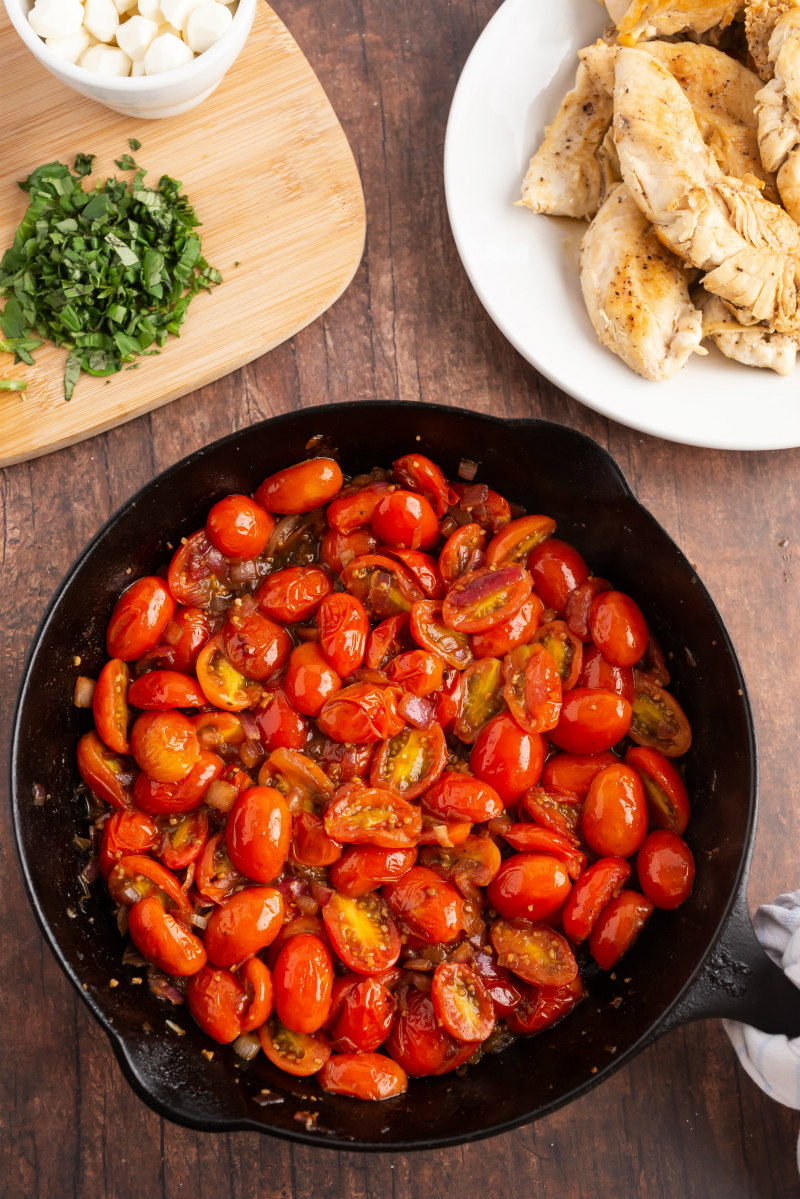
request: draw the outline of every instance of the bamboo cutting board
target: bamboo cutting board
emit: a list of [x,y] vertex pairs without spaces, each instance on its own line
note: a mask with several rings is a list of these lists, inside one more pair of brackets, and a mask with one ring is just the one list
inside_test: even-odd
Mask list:
[[42,163],[60,159],[72,166],[77,152],[97,154],[91,181],[120,173],[113,160],[129,150],[129,138],[142,142],[134,156],[154,183],[164,172],[181,180],[202,224],[203,251],[210,264],[222,271],[223,284],[194,298],[179,338],[170,338],[160,355],[140,359],[138,368],[103,379],[82,376],[69,403],[63,399],[64,352],[47,345],[34,352],[35,366],[14,365],[12,355],[0,354],[0,376],[25,378],[26,393],[0,392],[0,466],[35,457],[110,428],[217,379],[270,350],[312,321],[336,300],[352,278],[362,255],[365,231],[364,201],[358,173],[343,131],[311,67],[276,14],[261,3],[246,48],[213,95],[192,112],[161,120],[139,120],[118,115],[66,88],[40,66],[14,32],[4,8],[0,5],[0,61],[3,67],[3,132],[0,144],[0,252],[10,245],[28,200],[15,184]]

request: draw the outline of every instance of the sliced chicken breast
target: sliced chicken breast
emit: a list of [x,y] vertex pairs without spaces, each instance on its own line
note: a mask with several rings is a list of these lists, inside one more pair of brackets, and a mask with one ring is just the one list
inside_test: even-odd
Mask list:
[[789,375],[795,367],[798,344],[797,340],[787,335],[773,332],[762,324],[742,326],[728,310],[722,300],[699,287],[692,292],[692,300],[702,314],[703,338],[710,338],[725,356],[746,365],[773,370],[780,375]]
[[635,45],[638,41],[683,32],[701,34],[716,26],[727,27],[744,5],[744,0],[626,0],[605,0],[606,7],[617,28],[621,45]]

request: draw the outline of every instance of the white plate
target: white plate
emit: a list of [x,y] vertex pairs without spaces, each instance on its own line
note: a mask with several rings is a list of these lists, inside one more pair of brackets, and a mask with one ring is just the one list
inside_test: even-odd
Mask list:
[[517,350],[544,375],[588,406],[631,427],[677,442],[724,449],[772,449],[800,446],[800,373],[786,377],[732,363],[712,349],[707,358],[695,357],[668,382],[649,382],[635,375],[616,356],[599,345],[584,308],[578,276],[578,246],[586,224],[568,219],[545,217],[514,206],[530,157],[574,80],[577,49],[594,41],[604,27],[604,9],[594,0],[505,0],[476,43],[456,88],[447,126],[444,167],[447,207],[457,247],[470,280],[489,314]]

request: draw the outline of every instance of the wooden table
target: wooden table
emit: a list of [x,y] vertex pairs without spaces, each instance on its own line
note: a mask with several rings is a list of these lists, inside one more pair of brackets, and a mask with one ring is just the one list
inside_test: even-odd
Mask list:
[[[367,253],[351,287],[333,309],[288,343],[230,377],[98,438],[0,474],[0,636],[2,669],[0,747],[6,757],[12,709],[25,651],[47,601],[72,560],[106,517],[157,472],[213,438],[273,414],[330,400],[386,398],[448,402],[508,416],[538,415],[579,428],[609,447],[640,497],[697,565],[731,631],[751,689],[761,753],[761,815],[750,886],[751,907],[800,884],[796,696],[800,688],[800,606],[797,602],[800,535],[800,451],[748,454],[704,451],[649,439],[595,415],[552,387],[518,356],[488,319],[463,273],[448,227],[442,185],[442,150],[450,97],[467,54],[495,7],[493,0],[387,3],[383,0],[282,0],[277,10],[308,55],[346,129],[362,173],[368,213]],[[26,899],[3,804],[1,849],[3,918],[0,927],[3,1003],[0,1193],[13,1198],[202,1196],[511,1197],[521,1196],[778,1197],[800,1194],[795,1149],[800,1117],[766,1098],[738,1068],[721,1026],[713,1021],[671,1033],[585,1098],[530,1127],[478,1144],[416,1155],[366,1155],[310,1150],[254,1134],[203,1135],[163,1122],[138,1100],[123,1079],[105,1038],[62,975],[37,928]]]

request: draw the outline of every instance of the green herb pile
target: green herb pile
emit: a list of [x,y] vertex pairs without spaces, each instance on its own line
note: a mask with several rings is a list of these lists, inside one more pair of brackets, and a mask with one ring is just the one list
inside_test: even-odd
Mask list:
[[6,299],[0,322],[5,338],[0,347],[14,352],[19,360],[32,363],[31,350],[42,344],[37,335],[69,350],[64,377],[65,398],[69,401],[82,370],[97,377],[114,374],[143,354],[158,353],[170,334],[178,335],[192,298],[201,290],[221,282],[221,274],[206,263],[196,228],[200,224],[178,181],[163,175],[155,189],[144,185],[144,172],[128,154],[116,161],[119,169],[137,171],[131,182],[109,178],[85,192],[80,181],[92,172],[93,155],[78,155],[74,173],[62,162],[41,165],[19,186],[30,195],[30,203],[11,245],[0,262],[0,296]]

